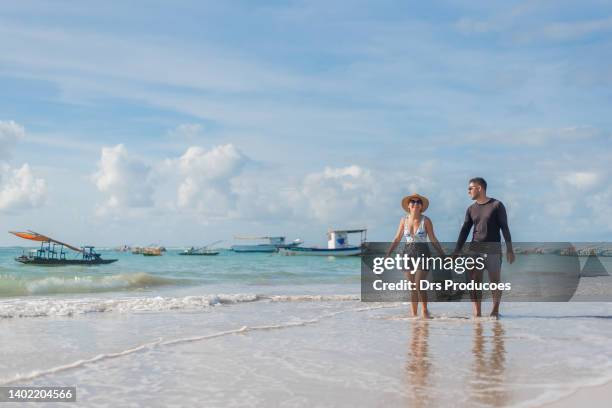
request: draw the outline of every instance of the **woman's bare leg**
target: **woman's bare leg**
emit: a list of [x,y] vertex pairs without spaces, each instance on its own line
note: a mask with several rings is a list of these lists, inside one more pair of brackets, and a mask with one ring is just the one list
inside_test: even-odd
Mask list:
[[429,318],[431,317],[428,310],[428,305],[427,303],[428,299],[427,295],[427,291],[420,289],[420,281],[424,279],[427,275],[427,271],[418,270],[415,275],[416,292],[422,304],[422,318]]
[[[417,290],[412,290],[411,293],[411,306],[412,316],[415,317],[418,315],[418,294]],[[406,277],[410,282],[414,283],[415,281],[416,274],[414,274],[409,271],[405,272]]]

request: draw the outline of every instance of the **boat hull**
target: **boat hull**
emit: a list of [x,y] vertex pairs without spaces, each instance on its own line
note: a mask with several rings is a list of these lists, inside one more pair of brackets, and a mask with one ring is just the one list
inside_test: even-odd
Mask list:
[[273,253],[277,252],[282,249],[288,249],[297,247],[301,244],[287,244],[283,245],[267,244],[259,244],[255,245],[234,245],[230,248],[233,252],[242,253]]
[[214,256],[219,254],[219,252],[200,253],[186,253],[182,252],[178,254],[180,255],[187,256]]
[[325,248],[303,247],[296,247],[294,248],[283,248],[279,249],[279,252],[284,255],[290,255],[325,256],[356,256],[360,255],[363,251],[363,247],[351,247],[332,249]]
[[92,260],[74,259],[55,259],[41,258],[23,257],[19,257],[14,259],[21,263],[30,265],[51,266],[78,265],[94,265],[109,264],[117,261],[117,259],[96,259]]
[[231,247],[231,251],[239,253],[273,253],[278,251],[278,248],[274,245],[262,244],[260,245],[235,245]]

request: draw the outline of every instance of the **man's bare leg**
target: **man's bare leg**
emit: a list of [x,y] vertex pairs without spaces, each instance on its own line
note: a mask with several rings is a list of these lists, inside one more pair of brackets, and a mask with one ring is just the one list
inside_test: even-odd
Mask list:
[[[499,284],[501,275],[501,267],[497,259],[492,259],[489,261],[493,264],[488,267],[489,279],[490,283]],[[490,316],[499,319],[499,309],[501,301],[502,292],[498,289],[492,291],[493,303],[493,307]]]
[[[481,317],[481,301],[482,295],[481,291],[473,290],[470,294],[473,310],[473,317]],[[474,281],[476,283],[480,283],[482,280],[482,271],[474,270],[469,271],[470,277],[470,281]]]

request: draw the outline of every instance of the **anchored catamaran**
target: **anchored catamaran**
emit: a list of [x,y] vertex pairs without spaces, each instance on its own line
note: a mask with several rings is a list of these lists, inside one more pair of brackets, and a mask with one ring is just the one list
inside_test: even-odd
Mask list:
[[[117,261],[117,259],[102,259],[100,254],[96,253],[93,246],[84,246],[80,248],[70,245],[33,231],[20,232],[8,231],[12,234],[21,238],[39,242],[42,242],[39,249],[30,250],[27,254],[23,254],[15,259],[15,260],[24,264],[43,265],[48,266],[71,265],[88,265],[109,264]],[[81,254],[81,258],[68,259],[64,247]]]

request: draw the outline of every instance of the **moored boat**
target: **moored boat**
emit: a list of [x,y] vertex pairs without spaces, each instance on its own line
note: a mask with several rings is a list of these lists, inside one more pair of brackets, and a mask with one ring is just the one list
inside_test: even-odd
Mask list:
[[[366,240],[367,229],[355,229],[353,230],[330,230],[327,235],[328,241],[328,248],[310,247],[303,247],[285,248],[279,249],[279,253],[286,255],[300,255],[323,256],[357,256],[362,254]],[[360,233],[360,246],[349,245],[348,234],[355,234]]]
[[219,254],[218,250],[211,249],[212,246],[223,241],[217,241],[213,243],[200,248],[191,247],[186,249],[182,252],[179,253],[179,255],[196,256],[214,256]]
[[191,247],[179,253],[179,255],[192,256],[214,256],[219,254],[219,251],[211,250],[207,250],[199,249]]
[[359,255],[363,252],[363,248],[360,245],[355,247],[350,247],[334,249],[313,247],[298,247],[294,248],[280,249],[279,252],[284,255],[302,255],[325,256],[355,256]]
[[[16,232],[10,231],[10,233],[24,239],[41,242],[41,247],[38,249],[30,250],[27,254],[25,253],[14,259],[18,262],[30,265],[52,266],[73,265],[92,265],[109,264],[117,261],[117,259],[103,259],[95,250],[93,246],[84,246],[80,248],[64,243],[49,237],[32,231],[22,232]],[[67,254],[64,247],[81,254],[80,258],[67,259]]]
[[236,239],[251,240],[267,240],[267,243],[240,245],[234,245],[230,248],[233,252],[242,253],[271,253],[278,252],[280,249],[293,248],[297,247],[302,244],[302,240],[297,239],[290,243],[286,243],[286,237],[282,236],[266,236],[264,237],[236,237]]
[[163,251],[161,247],[147,247],[143,249],[142,254],[142,255],[147,256],[161,256]]

